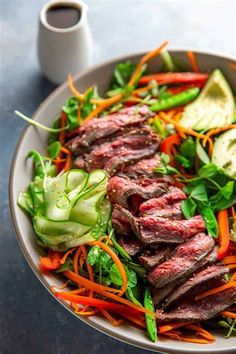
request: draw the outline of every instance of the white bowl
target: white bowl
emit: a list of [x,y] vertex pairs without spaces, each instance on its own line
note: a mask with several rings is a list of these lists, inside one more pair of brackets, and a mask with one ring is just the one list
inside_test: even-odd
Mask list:
[[[35,243],[36,238],[29,218],[17,205],[17,199],[18,193],[27,187],[32,176],[32,161],[26,159],[28,151],[35,148],[44,154],[47,143],[48,134],[43,131],[32,126],[28,126],[23,133],[16,147],[11,169],[9,187],[10,208],[18,240],[22,250],[29,264],[36,275],[49,292],[53,295],[50,290],[50,286],[55,285],[59,285],[63,283],[63,278],[48,276],[41,273],[38,268],[39,258],[43,251]],[[236,353],[235,341],[235,337],[225,340],[223,334],[216,334],[216,340],[214,343],[205,345],[173,341],[169,339],[160,338],[156,343],[152,343],[147,337],[145,332],[126,324],[116,328],[112,327],[110,323],[103,319],[97,316],[88,318],[78,316],[78,318],[93,327],[115,338],[130,344],[147,349],[160,352],[180,354],[189,353]],[[120,62],[129,59],[137,63],[143,53],[122,56],[85,70],[75,78],[75,83],[82,92],[93,83],[97,84],[101,93],[107,89],[115,65]],[[51,94],[40,106],[34,114],[34,119],[50,126],[53,120],[59,113],[63,104],[72,95],[65,82]],[[236,63],[234,58],[200,51],[196,52],[197,58],[201,71],[205,71],[209,72],[216,68],[222,69],[235,93],[236,91],[236,79],[235,70],[230,66],[230,62]],[[160,69],[161,62],[160,58],[156,58],[150,62],[150,68],[152,72],[156,72]],[[186,60],[186,50],[173,50],[172,52],[177,58]],[[69,305],[64,302],[57,300],[70,311],[73,313]]]

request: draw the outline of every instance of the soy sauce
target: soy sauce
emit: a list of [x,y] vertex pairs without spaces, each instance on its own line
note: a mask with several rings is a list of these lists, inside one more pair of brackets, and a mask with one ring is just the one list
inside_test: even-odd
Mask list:
[[53,6],[49,8],[46,14],[46,17],[48,24],[56,28],[62,29],[69,28],[77,24],[79,21],[81,17],[81,13],[79,9],[71,6],[61,5],[56,5],[58,6]]

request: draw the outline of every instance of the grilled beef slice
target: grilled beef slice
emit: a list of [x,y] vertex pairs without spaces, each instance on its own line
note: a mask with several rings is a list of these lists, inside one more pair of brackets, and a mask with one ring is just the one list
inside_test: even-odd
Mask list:
[[188,220],[170,220],[165,218],[159,217],[148,216],[144,217],[134,217],[129,211],[118,205],[113,208],[112,219],[113,225],[118,233],[122,234],[121,229],[121,225],[125,223],[125,226],[122,228],[128,228],[133,231],[136,235],[142,242],[145,245],[153,246],[159,243],[181,243],[193,236],[205,230],[205,225],[203,220],[200,216],[196,216]]
[[148,118],[152,115],[152,114],[145,105],[141,107],[132,107],[126,108],[116,113],[103,117],[91,120],[81,126],[70,132],[65,135],[67,139],[75,138],[69,141],[68,141],[67,145],[71,151],[79,153],[81,149],[85,149],[91,146],[98,140],[102,138],[109,138],[113,135],[120,131],[122,132],[125,128],[134,127],[141,127],[142,123]]
[[140,255],[138,259],[140,264],[141,264],[147,268],[148,269],[150,269],[156,266],[165,261],[170,254],[173,250],[173,248],[166,246],[162,247],[160,247],[156,250],[154,252],[149,250],[150,251],[146,251],[141,255]]
[[[179,287],[187,281],[191,275],[190,273],[188,276],[185,276],[170,283],[162,288],[158,288],[158,289],[154,287],[152,288],[153,292],[153,298],[154,304],[159,306],[161,302],[162,302],[165,298],[167,302],[167,297]],[[217,261],[218,257],[218,247],[215,246],[211,252],[198,263],[199,268],[197,269],[200,269]]]
[[153,285],[158,288],[163,287],[179,278],[186,276],[192,273],[199,268],[199,262],[209,254],[212,250],[214,246],[214,241],[212,237],[203,233],[202,233],[195,236],[191,239],[183,244],[178,246],[175,251],[173,255],[170,259],[151,270],[148,274],[148,281]]
[[197,301],[193,298],[188,300],[182,301],[173,309],[169,312],[166,312],[159,310],[156,311],[157,317],[157,323],[159,324],[171,322],[185,322],[187,321],[192,322],[210,319],[233,304],[236,300],[236,288],[234,287],[226,290],[220,293],[209,296]]
[[109,180],[107,192],[110,200],[112,204],[116,204],[120,205],[125,208],[129,209],[129,198],[134,195],[140,196],[143,200],[151,198],[154,196],[158,196],[164,193],[167,189],[167,185],[164,183],[159,183],[155,181],[155,179],[150,180],[148,185],[144,186],[136,181],[132,181],[129,179],[118,176],[114,176]]
[[159,155],[155,155],[154,157],[143,159],[131,165],[125,166],[121,171],[124,175],[129,177],[132,178],[138,178],[142,177],[153,176],[153,169],[156,167],[160,166],[160,157]]
[[149,216],[147,215],[158,217],[165,218],[173,220],[181,220],[183,217],[181,206],[181,202],[178,202],[171,205],[167,205],[165,208],[161,209],[156,209],[154,208],[149,210],[143,214],[140,215],[144,216]]
[[131,235],[127,236],[129,237],[124,237],[120,238],[119,243],[125,250],[130,256],[135,256],[143,251],[143,247],[140,241],[135,237]]
[[140,231],[137,235],[141,240],[144,243],[148,245],[164,242],[167,243],[181,243],[185,241],[195,235],[205,230],[205,224],[201,216],[198,215],[187,220],[170,220],[166,218],[161,217],[149,216],[140,217],[137,222]]
[[128,134],[124,135],[113,141],[107,142],[101,145],[97,146],[88,154],[84,156],[88,172],[98,168],[105,169],[109,175],[113,175],[119,170],[125,166],[144,158],[151,156],[157,151],[159,144],[159,139],[157,135],[151,132],[151,128],[145,127],[147,128],[138,129],[134,130]]
[[171,208],[173,204],[179,201],[186,199],[186,194],[179,188],[172,186],[170,186],[167,192],[161,196],[157,198],[152,198],[146,201],[141,204],[139,209],[141,213],[149,214],[153,214],[155,212],[153,211],[164,209]]
[[195,295],[201,291],[202,292],[207,290],[212,287],[212,283],[214,283],[216,279],[221,277],[229,272],[229,270],[226,266],[222,265],[212,265],[202,270],[190,278],[181,286],[176,289],[168,298],[165,304],[165,308],[166,307],[188,295],[190,293]]

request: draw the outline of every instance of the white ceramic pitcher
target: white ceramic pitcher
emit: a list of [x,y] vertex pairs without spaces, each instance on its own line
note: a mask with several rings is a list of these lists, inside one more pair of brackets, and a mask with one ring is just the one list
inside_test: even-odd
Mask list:
[[[77,74],[78,72],[91,64],[92,54],[92,44],[90,32],[87,19],[87,15],[88,5],[81,0],[53,0],[46,4],[42,9],[40,13],[38,39],[38,56],[41,69],[43,74],[51,81],[57,84],[59,84],[65,81],[69,73],[73,75]],[[80,11],[81,16],[78,22],[74,26],[67,28],[57,28],[50,25],[47,21],[47,12],[50,8],[57,6],[70,6],[76,8]]]

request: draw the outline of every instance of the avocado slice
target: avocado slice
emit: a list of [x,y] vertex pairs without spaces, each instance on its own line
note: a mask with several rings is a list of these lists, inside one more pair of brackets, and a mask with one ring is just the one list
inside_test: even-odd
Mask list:
[[225,174],[234,179],[236,179],[236,128],[227,131],[219,136],[219,138],[215,140],[212,156],[212,162],[219,166],[223,168],[225,172]]
[[216,68],[213,72],[196,100],[185,107],[183,114],[180,120],[180,123],[183,127],[192,129],[198,131],[205,130],[209,130],[215,128],[221,127],[232,123],[234,119],[234,115],[235,105],[233,94],[231,89],[228,83],[220,70]]

